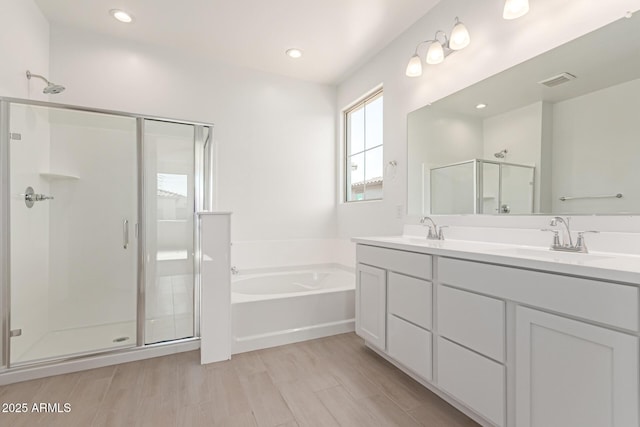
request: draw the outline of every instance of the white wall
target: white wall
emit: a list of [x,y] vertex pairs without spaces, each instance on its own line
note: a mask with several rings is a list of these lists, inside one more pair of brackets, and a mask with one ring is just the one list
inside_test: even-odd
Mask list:
[[[470,116],[433,109],[426,107],[414,112],[408,116],[408,144],[411,148],[412,162],[407,165],[408,173],[408,211],[423,214],[430,212],[430,168],[451,164],[482,157],[483,151],[483,125],[481,120]],[[473,195],[470,202],[473,203]],[[420,186],[415,185],[422,182]]]
[[335,202],[335,87],[313,84],[187,55],[166,49],[54,26],[51,37],[51,72],[53,80],[66,86],[67,90],[55,98],[60,102],[214,123],[217,148],[218,209],[232,211],[232,237],[233,241],[244,240],[317,238],[333,237],[336,233]]
[[25,74],[27,69],[37,74],[47,75],[49,71],[49,24],[33,0],[1,0],[0,5],[0,57],[2,61],[0,68],[0,96],[39,99],[46,100],[47,96],[41,93],[45,83],[38,80],[29,84]]
[[[640,0],[614,0],[606,2],[571,0],[537,0],[531,3],[531,11],[526,17],[511,21],[502,20],[501,13],[503,2],[492,0],[448,0],[439,4],[394,41],[385,47],[377,56],[346,79],[338,87],[337,109],[342,108],[382,82],[385,92],[385,109],[384,128],[385,162],[396,160],[398,164],[396,179],[385,181],[385,199],[379,202],[338,205],[338,232],[340,236],[400,234],[406,218],[397,218],[397,209],[405,206],[407,197],[406,167],[407,147],[406,117],[409,112],[573,39],[622,17],[627,10],[639,10]],[[404,75],[405,67],[418,42],[430,37],[438,29],[449,31],[456,15],[466,24],[471,34],[472,42],[468,48],[449,57],[443,64],[427,67],[422,77],[410,79]],[[480,223],[491,219],[466,217],[462,221]],[[335,137],[342,139],[339,130]]]
[[[553,144],[552,148],[553,166],[553,212],[582,212],[586,211],[609,212],[640,212],[640,200],[637,196],[637,187],[640,180],[640,142],[637,138],[639,126],[638,120],[640,109],[640,78],[553,105]],[[603,195],[621,193],[630,196],[619,199],[589,199],[560,202],[559,197],[566,196]],[[571,178],[580,175],[580,181]]]

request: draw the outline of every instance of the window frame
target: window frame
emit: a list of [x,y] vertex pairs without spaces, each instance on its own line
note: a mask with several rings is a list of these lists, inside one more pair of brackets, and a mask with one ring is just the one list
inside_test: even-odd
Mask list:
[[[358,200],[349,200],[348,198],[351,193],[350,184],[350,178],[351,174],[350,165],[350,159],[354,156],[360,154],[365,154],[364,164],[366,165],[366,152],[382,147],[383,151],[383,160],[382,164],[384,167],[384,137],[382,136],[382,143],[373,147],[366,148],[366,132],[363,148],[363,150],[356,153],[349,153],[350,144],[349,141],[349,114],[361,108],[365,108],[367,104],[371,103],[384,95],[383,87],[379,86],[343,110],[342,114],[343,126],[343,136],[344,144],[343,149],[344,160],[342,165],[344,174],[343,185],[344,194],[341,202],[346,203],[380,201],[385,197],[383,192],[380,197],[375,198]],[[364,188],[363,193],[366,194],[366,178],[363,183]],[[382,187],[384,190],[384,175],[382,178]],[[383,122],[384,120],[384,99],[383,101]],[[365,130],[366,128],[366,113],[365,115]],[[383,176],[384,174],[384,168],[383,166]],[[364,176],[366,177],[366,170]]]

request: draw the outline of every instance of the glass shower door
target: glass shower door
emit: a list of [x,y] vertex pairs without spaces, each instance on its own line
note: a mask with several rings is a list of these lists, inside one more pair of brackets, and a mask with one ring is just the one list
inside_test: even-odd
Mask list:
[[10,110],[10,190],[11,246],[10,275],[11,326],[10,359],[12,365],[44,359],[50,359],[136,345],[137,244],[136,229],[138,218],[136,121],[132,118],[46,107],[12,104]]
[[145,240],[146,252],[145,277],[145,344],[149,344],[191,337],[195,335],[194,322],[194,253],[194,223],[196,199],[196,189],[199,184],[195,166],[196,130],[193,125],[153,120],[144,120],[145,196]]
[[501,164],[501,208],[500,213],[524,214],[529,214],[533,213],[534,203],[534,175],[535,169],[531,167],[515,165]]

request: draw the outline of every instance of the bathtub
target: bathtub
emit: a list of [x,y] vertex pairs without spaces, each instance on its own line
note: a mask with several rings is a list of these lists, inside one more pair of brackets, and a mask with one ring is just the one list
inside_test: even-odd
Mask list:
[[347,270],[336,267],[318,267],[257,274],[239,274],[233,277],[231,286],[232,344],[232,354],[239,353],[353,331],[355,326],[355,274]]

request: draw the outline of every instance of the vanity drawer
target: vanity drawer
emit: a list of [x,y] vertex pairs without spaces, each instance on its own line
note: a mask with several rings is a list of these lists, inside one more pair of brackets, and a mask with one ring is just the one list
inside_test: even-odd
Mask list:
[[432,378],[432,333],[405,321],[393,315],[389,315],[387,323],[388,327],[388,354],[393,358],[423,378],[430,381]]
[[357,262],[416,277],[424,279],[431,279],[432,275],[432,259],[430,255],[412,252],[403,251],[358,244],[356,250]]
[[432,326],[432,284],[427,281],[391,272],[388,272],[388,312],[397,316],[421,327],[430,330]]
[[439,387],[466,405],[498,426],[505,425],[506,386],[504,366],[475,353],[445,339],[439,337],[437,353],[437,383]]
[[501,266],[470,261],[438,257],[438,278],[441,283],[522,303],[638,332],[639,326],[638,308],[639,300],[639,291],[638,287],[590,279]]
[[438,286],[437,303],[438,330],[439,334],[449,339],[472,349],[502,363],[505,361],[505,302],[499,300],[444,286]]

